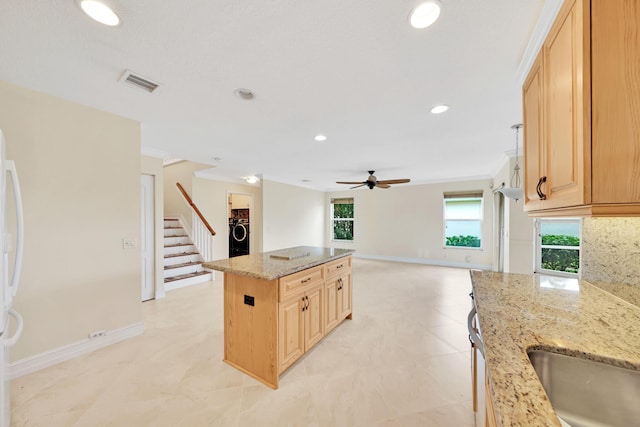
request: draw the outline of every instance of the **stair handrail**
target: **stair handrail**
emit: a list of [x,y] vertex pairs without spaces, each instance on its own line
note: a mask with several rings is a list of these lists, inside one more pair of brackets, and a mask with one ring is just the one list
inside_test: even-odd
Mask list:
[[205,218],[201,212],[192,200],[183,187],[180,183],[176,182],[176,185],[189,205],[200,219],[211,235],[215,237],[216,233]]

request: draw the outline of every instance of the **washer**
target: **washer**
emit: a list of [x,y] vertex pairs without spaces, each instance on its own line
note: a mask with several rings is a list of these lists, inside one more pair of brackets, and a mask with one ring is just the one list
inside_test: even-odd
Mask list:
[[229,222],[229,257],[245,255],[249,254],[249,248],[250,234],[249,223],[247,220],[235,219]]

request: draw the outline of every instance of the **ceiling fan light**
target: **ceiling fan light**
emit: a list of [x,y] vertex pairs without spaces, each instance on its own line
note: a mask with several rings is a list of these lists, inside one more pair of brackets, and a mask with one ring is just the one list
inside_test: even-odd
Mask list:
[[428,27],[437,21],[440,15],[441,9],[441,5],[439,1],[435,0],[429,0],[414,8],[410,15],[410,23],[414,28],[423,29]]
[[119,17],[115,13],[110,7],[99,1],[95,0],[80,0],[80,6],[85,13],[90,17],[98,22],[108,26],[117,26],[120,21]]

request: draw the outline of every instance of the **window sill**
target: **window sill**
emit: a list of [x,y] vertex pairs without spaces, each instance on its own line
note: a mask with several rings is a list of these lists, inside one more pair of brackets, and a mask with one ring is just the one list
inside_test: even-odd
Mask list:
[[466,250],[479,251],[483,251],[483,248],[481,247],[477,247],[459,246],[445,246],[444,249],[447,250],[452,250],[450,249],[457,250]]

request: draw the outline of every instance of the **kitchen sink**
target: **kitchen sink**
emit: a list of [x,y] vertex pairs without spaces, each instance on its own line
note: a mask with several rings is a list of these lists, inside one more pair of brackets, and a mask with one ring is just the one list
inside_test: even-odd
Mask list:
[[553,406],[563,425],[574,427],[632,426],[640,424],[640,371],[618,367],[609,364],[541,350],[533,350],[527,354]]

